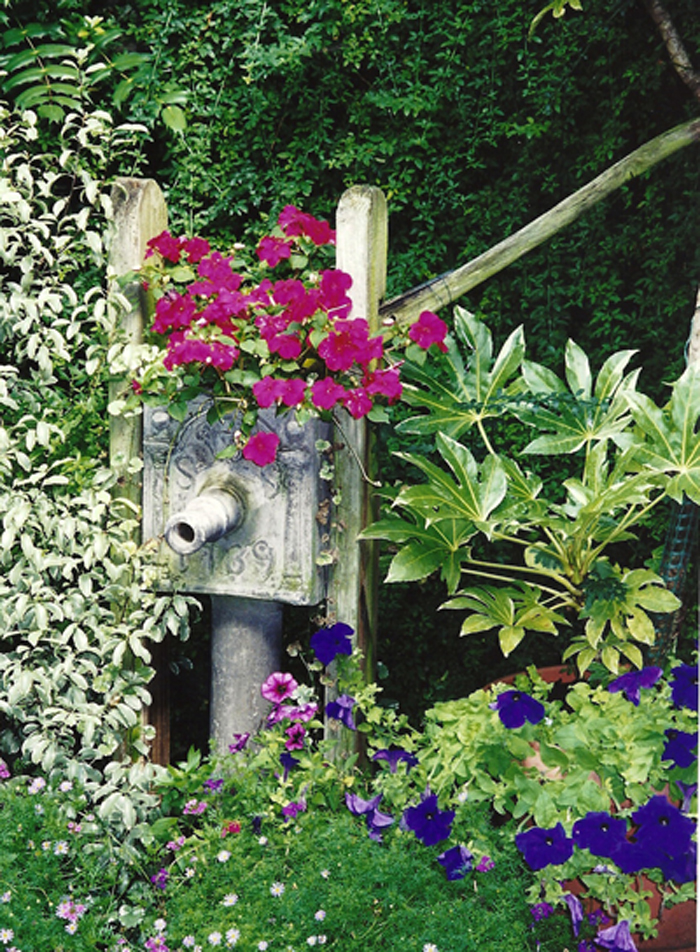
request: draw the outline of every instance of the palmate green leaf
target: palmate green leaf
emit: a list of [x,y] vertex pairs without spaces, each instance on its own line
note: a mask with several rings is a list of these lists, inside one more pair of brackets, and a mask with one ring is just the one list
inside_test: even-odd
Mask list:
[[446,609],[466,610],[470,613],[463,622],[460,632],[461,636],[488,631],[496,626],[502,653],[507,657],[523,639],[528,630],[557,634],[556,623],[565,620],[539,601],[540,592],[530,586],[522,585],[504,587],[482,586],[472,588],[439,606]]
[[481,473],[473,456],[467,448],[448,437],[438,435],[437,448],[456,476],[457,481],[448,473],[423,457],[401,453],[394,454],[420,468],[429,478],[429,484],[402,489],[393,505],[418,510],[427,520],[432,521],[449,517],[466,520],[485,526],[492,512],[504,498],[507,487],[506,474],[498,457],[487,457],[481,467]]
[[605,361],[593,386],[588,359],[578,346],[569,340],[566,353],[566,386],[554,373],[539,365],[524,360],[522,368],[523,380],[534,399],[529,405],[522,404],[512,411],[523,422],[541,431],[546,431],[530,443],[523,452],[531,454],[550,455],[575,452],[594,441],[613,440],[618,441],[631,422],[626,395],[635,390],[639,371],[633,371],[625,376],[624,371],[634,352],[630,350],[617,352]]
[[670,477],[666,483],[666,490],[673,499],[681,503],[684,493],[696,504],[700,504],[700,434],[698,430],[698,419],[700,415],[700,365],[690,365],[674,385],[671,399],[666,408],[660,410],[646,394],[628,393],[628,400],[635,421],[644,435],[644,444],[635,448],[634,459],[637,464],[654,473]]

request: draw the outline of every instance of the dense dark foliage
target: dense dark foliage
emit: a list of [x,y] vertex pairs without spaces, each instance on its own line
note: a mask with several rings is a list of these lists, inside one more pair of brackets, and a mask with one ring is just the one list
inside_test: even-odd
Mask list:
[[[438,5],[430,0],[233,0],[138,0],[108,4],[67,0],[57,5],[40,0],[11,7],[8,24],[88,13],[115,19],[124,51],[151,55],[120,108],[153,129],[141,166],[166,188],[174,228],[229,241],[259,228],[260,220],[289,201],[329,218],[344,187],[357,183],[377,184],[387,193],[390,215],[389,293],[396,294],[470,259],[543,212],[650,138],[697,114],[697,104],[675,72],[656,29],[638,0],[585,0],[583,12],[543,20],[530,40],[527,27],[542,5],[538,0],[452,0]],[[556,366],[568,336],[600,360],[621,347],[638,348],[645,391],[661,400],[665,382],[679,374],[696,290],[700,225],[696,214],[700,177],[696,147],[685,149],[615,193],[572,227],[470,293],[463,304],[486,318],[500,340],[518,323],[525,324],[531,358]],[[419,692],[429,701],[449,690],[420,659],[428,610],[441,595],[421,593],[421,604],[396,610],[397,591],[383,594],[382,655],[389,658],[405,643],[410,667],[429,679]],[[443,624],[431,636],[430,658],[442,672],[473,671],[474,642],[458,642]],[[667,6],[696,66],[700,63],[700,27],[695,0],[668,0]],[[164,102],[182,106],[163,125]],[[497,661],[484,647],[483,671]],[[660,544],[664,527],[658,526],[651,541]],[[393,630],[397,613],[403,618],[402,632]]]

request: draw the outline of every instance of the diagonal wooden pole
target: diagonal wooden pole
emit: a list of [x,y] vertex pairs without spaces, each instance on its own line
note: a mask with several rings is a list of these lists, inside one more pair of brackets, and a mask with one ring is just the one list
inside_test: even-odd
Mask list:
[[585,212],[625,183],[681,149],[700,140],[700,118],[681,125],[655,138],[616,163],[579,190],[515,233],[464,265],[382,305],[380,311],[380,318],[401,323],[413,323],[422,311],[427,309],[435,311],[450,304],[462,295],[502,270],[576,220]]

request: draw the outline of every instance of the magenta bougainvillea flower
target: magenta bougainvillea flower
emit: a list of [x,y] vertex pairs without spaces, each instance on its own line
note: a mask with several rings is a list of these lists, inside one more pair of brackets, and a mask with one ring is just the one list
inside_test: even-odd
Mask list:
[[355,630],[350,626],[339,622],[327,628],[318,631],[310,638],[310,645],[318,660],[325,666],[329,665],[338,654],[350,656],[352,652],[352,636]]
[[189,327],[197,311],[196,306],[193,300],[174,291],[169,291],[156,301],[155,314],[152,330],[162,334],[170,331]]
[[240,351],[233,344],[230,346],[216,340],[209,342],[195,338],[181,337],[176,334],[172,334],[169,342],[167,354],[162,361],[167,370],[171,370],[176,366],[191,363],[198,363],[211,366],[223,371],[230,370]]
[[266,263],[273,268],[283,260],[290,258],[292,251],[292,243],[281,238],[270,236],[266,236],[261,239],[257,247],[256,252],[260,260]]
[[412,831],[415,835],[424,845],[429,846],[435,845],[450,836],[452,824],[455,815],[455,811],[443,811],[438,808],[438,800],[437,795],[426,792],[417,806],[408,807],[404,812],[402,819],[403,826]]
[[243,457],[261,467],[274,462],[280,441],[279,435],[272,433],[259,432],[250,437],[250,438],[243,448],[242,453]]
[[427,350],[432,344],[436,344],[439,350],[447,353],[447,347],[444,342],[448,327],[435,313],[428,311],[423,311],[416,322],[409,328],[409,338],[422,348]]
[[181,259],[183,241],[171,235],[167,230],[147,241],[145,257],[147,258],[151,257],[155,254],[158,254],[165,259],[176,265]]
[[650,666],[637,671],[630,671],[613,680],[607,688],[611,693],[622,692],[628,701],[638,707],[640,699],[640,689],[645,688],[650,688],[655,685],[663,673],[662,668]]
[[293,696],[298,687],[298,684],[292,675],[286,672],[274,672],[266,679],[261,688],[261,693],[263,698],[275,704],[280,704],[287,699]]
[[330,333],[318,346],[318,353],[331,371],[349,371],[355,362],[361,366],[365,366],[373,360],[382,358],[383,344],[381,336],[369,338],[369,323],[365,319],[337,320]]
[[278,218],[278,224],[287,236],[306,236],[317,246],[335,243],[335,231],[331,229],[327,221],[320,220],[292,205],[287,205],[282,210]]
[[401,396],[403,388],[400,379],[399,368],[393,367],[383,370],[375,371],[365,377],[364,385],[367,394],[372,395],[383,395],[392,403]]
[[328,377],[314,382],[311,386],[311,398],[313,403],[318,409],[329,410],[333,408],[338,402],[344,399],[346,395],[346,391],[344,387]]

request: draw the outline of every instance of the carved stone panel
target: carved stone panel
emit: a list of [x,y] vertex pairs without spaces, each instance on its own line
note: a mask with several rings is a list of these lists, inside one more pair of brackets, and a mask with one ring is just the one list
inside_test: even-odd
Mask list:
[[[262,428],[277,432],[281,440],[275,463],[261,468],[241,457],[217,460],[217,454],[232,443],[230,421],[208,424],[200,404],[194,403],[187,419],[182,424],[171,418],[165,408],[144,409],[143,541],[156,540],[159,547],[157,584],[162,588],[210,594],[228,595],[298,604],[315,604],[325,596],[323,573],[317,562],[327,530],[316,517],[327,505],[327,484],[319,479],[320,457],[315,441],[328,437],[328,426],[314,420],[300,427],[291,413],[278,417],[271,411],[261,411],[259,418]],[[162,539],[166,523],[196,497],[212,474],[223,471],[227,483],[242,503],[242,516],[233,530],[189,555],[177,555]]]

